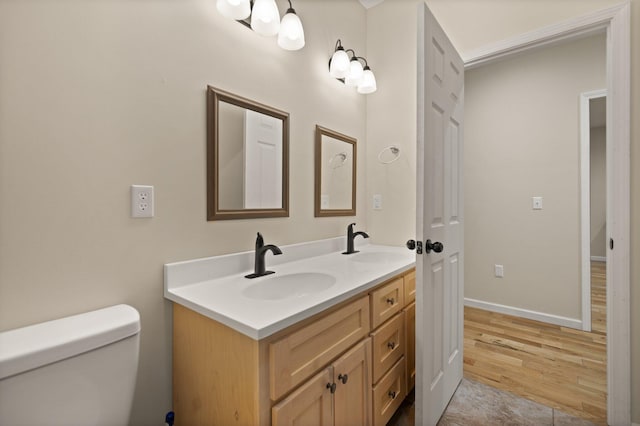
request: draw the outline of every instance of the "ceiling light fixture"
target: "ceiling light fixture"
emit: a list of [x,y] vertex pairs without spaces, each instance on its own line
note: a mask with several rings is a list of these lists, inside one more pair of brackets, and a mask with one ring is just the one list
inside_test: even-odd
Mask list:
[[278,8],[275,0],[217,0],[216,6],[219,12],[227,18],[236,20],[261,35],[266,36],[273,36],[278,35],[278,45],[285,50],[298,50],[305,46],[305,39],[302,23],[292,6],[291,0],[288,0],[289,6],[281,21]]
[[[348,86],[357,87],[358,93],[365,94],[374,93],[377,89],[377,85],[375,77],[364,57],[357,56],[354,50],[350,49],[345,50],[341,43],[341,39],[338,39],[334,48],[334,52],[329,62],[329,71],[331,76],[343,82]],[[361,62],[364,61],[364,68]]]

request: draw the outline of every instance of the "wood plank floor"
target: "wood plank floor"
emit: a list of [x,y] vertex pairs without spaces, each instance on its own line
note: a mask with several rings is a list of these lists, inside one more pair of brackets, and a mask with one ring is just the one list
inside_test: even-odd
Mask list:
[[606,329],[605,262],[592,262],[592,333],[481,310],[465,306],[464,342],[464,373],[466,377],[524,397],[542,404],[591,421],[597,424],[606,424],[606,405],[607,391],[606,368]]

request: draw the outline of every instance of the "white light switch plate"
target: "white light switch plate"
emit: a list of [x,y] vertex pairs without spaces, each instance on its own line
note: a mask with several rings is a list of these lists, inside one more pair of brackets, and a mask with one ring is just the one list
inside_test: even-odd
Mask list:
[[503,265],[500,265],[496,264],[495,267],[495,276],[501,278],[505,277],[504,276],[504,269]]
[[541,210],[542,208],[542,197],[532,197],[532,209],[535,210]]
[[131,185],[131,218],[149,218],[154,216],[154,187],[146,185]]

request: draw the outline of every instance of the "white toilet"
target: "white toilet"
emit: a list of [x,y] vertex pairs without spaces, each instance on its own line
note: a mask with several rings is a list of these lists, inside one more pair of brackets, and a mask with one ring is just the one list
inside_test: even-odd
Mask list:
[[0,333],[0,425],[21,426],[48,425],[96,425],[123,426],[128,424],[135,387],[138,363],[140,320],[138,311],[129,305],[117,305],[98,310]]

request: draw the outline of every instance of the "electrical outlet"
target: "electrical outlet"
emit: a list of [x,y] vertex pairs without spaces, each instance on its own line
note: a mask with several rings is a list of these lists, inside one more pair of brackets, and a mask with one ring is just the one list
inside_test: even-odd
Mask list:
[[145,185],[131,185],[131,217],[136,218],[149,218],[154,216],[154,187]]
[[504,269],[503,265],[500,265],[496,264],[495,267],[495,277],[502,278],[504,277]]
[[373,209],[376,210],[382,210],[382,195],[380,194],[374,194],[373,197]]

